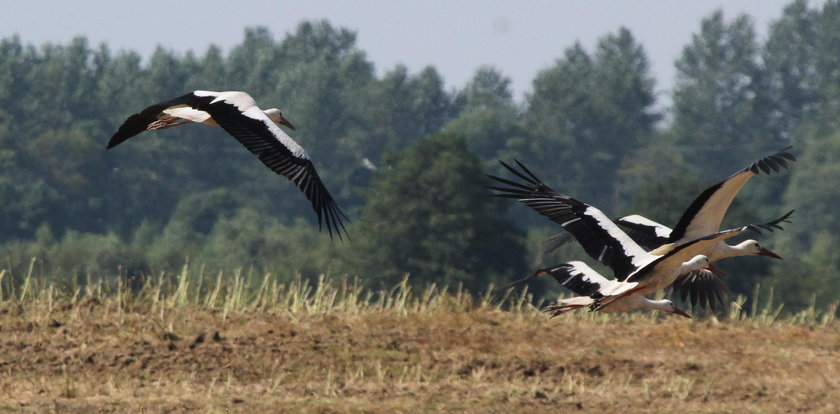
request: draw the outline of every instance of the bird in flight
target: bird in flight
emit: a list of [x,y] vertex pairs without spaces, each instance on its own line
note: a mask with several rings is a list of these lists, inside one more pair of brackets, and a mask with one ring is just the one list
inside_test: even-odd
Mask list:
[[340,239],[346,231],[343,220],[350,220],[339,207],[321,180],[312,161],[304,149],[280,128],[278,124],[294,130],[294,126],[275,108],[262,110],[248,93],[237,91],[219,92],[198,90],[179,97],[152,105],[127,118],[108,142],[107,149],[112,148],[143,131],[169,128],[190,123],[201,123],[222,128],[242,144],[272,171],[289,179],[301,190],[310,202],[318,217],[319,228],[325,225],[332,239],[334,232]]

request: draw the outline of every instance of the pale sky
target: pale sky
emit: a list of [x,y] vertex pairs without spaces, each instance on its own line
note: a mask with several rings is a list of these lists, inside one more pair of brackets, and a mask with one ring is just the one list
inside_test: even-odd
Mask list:
[[[768,23],[778,18],[782,10],[792,0],[706,0],[690,1],[628,0],[533,1],[487,0],[482,1],[428,0],[411,2],[390,0],[370,1],[338,1],[316,0],[290,1],[251,0],[233,1],[151,0],[141,1],[88,0],[70,1],[21,0],[4,2],[0,11],[0,36],[7,37],[18,34],[24,43],[40,45],[46,42],[65,44],[77,35],[85,35],[93,47],[104,41],[114,51],[129,49],[148,57],[158,44],[181,53],[191,49],[201,56],[212,43],[226,51],[242,41],[245,27],[265,26],[280,40],[303,20],[327,19],[334,25],[357,31],[357,46],[366,52],[380,74],[402,62],[414,73],[431,64],[443,75],[448,88],[462,87],[480,65],[492,64],[512,80],[516,98],[521,101],[538,71],[549,67],[574,41],[579,41],[591,52],[599,38],[624,26],[629,28],[648,55],[660,98],[666,100],[675,72],[673,63],[699,27],[699,21],[721,7],[728,22],[741,13],[750,15],[761,38],[766,34]],[[822,4],[822,0],[811,0],[811,5]]]

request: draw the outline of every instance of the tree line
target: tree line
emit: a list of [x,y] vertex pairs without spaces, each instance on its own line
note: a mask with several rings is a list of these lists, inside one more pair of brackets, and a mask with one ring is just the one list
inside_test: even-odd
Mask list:
[[[432,65],[414,74],[399,65],[379,75],[350,30],[322,21],[306,21],[278,40],[264,27],[246,29],[242,42],[225,53],[214,45],[202,52],[177,53],[160,47],[146,61],[133,51],[112,52],[107,45],[92,46],[81,36],[66,44],[28,45],[16,36],[0,40],[0,253],[16,278],[34,256],[45,273],[131,275],[177,270],[186,260],[213,269],[258,268],[285,278],[326,274],[358,276],[374,286],[390,286],[409,273],[414,284],[430,282],[479,290],[525,275],[538,266],[585,257],[573,246],[544,257],[540,240],[560,229],[524,208],[488,196],[484,174],[504,174],[497,160],[522,160],[553,187],[616,216],[638,212],[671,226],[691,200],[707,186],[790,144],[801,160],[781,175],[755,178],[737,198],[723,226],[771,219],[790,208],[798,209],[784,232],[761,236],[762,243],[786,257],[784,264],[749,258],[722,263],[732,276],[727,281],[735,292],[749,294],[757,282],[785,291],[784,301],[792,307],[834,301],[840,291],[840,254],[835,253],[840,223],[834,211],[840,142],[838,133],[840,1],[829,1],[818,8],[799,0],[788,5],[761,40],[748,16],[729,18],[717,11],[704,19],[676,62],[677,74],[670,107],[660,107],[645,50],[624,27],[604,36],[591,51],[576,43],[537,75],[523,100],[514,100],[509,78],[493,67],[480,67],[463,87],[447,90],[440,74]],[[297,128],[293,136],[312,156],[324,182],[352,219],[349,242],[335,243],[316,231],[310,206],[293,185],[270,172],[221,130],[196,125],[143,134],[110,151],[103,147],[124,118],[143,107],[197,89],[248,91],[264,107],[278,106]],[[532,287],[549,295],[558,291],[551,283]]]

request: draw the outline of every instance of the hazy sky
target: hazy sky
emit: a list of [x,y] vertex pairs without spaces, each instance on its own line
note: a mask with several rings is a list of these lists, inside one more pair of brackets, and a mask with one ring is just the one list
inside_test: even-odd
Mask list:
[[[365,51],[380,73],[402,63],[415,73],[427,65],[435,66],[450,87],[462,87],[481,64],[492,64],[512,80],[517,99],[529,90],[535,74],[549,66],[577,39],[591,52],[598,39],[622,26],[629,28],[648,54],[659,92],[665,94],[674,80],[673,62],[698,28],[701,19],[719,8],[723,8],[727,21],[744,12],[752,17],[759,34],[763,37],[770,21],[777,19],[788,0],[669,1],[655,0],[515,1],[505,0],[461,1],[453,0],[395,1],[336,1],[314,0],[290,1],[251,0],[234,1],[148,0],[142,2],[105,0],[63,1],[4,1],[0,13],[0,36],[20,35],[23,42],[39,45],[46,42],[65,44],[76,35],[85,35],[94,46],[104,41],[114,50],[131,49],[146,57],[159,45],[181,52],[192,49],[202,55],[210,44],[216,44],[226,52],[242,40],[244,27],[267,26],[278,40],[304,19],[327,19],[333,24],[357,31],[359,48]],[[822,4],[821,0],[811,0],[811,4]]]

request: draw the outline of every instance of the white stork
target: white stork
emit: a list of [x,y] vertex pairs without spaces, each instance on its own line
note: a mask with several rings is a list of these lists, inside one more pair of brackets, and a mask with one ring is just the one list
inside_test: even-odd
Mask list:
[[[599,309],[615,300],[634,294],[646,295],[669,286],[682,274],[686,273],[683,263],[698,260],[699,254],[708,262],[707,252],[714,248],[715,244],[748,231],[753,230],[781,228],[778,224],[786,219],[790,213],[771,222],[746,226],[714,233],[680,244],[673,243],[665,245],[655,251],[647,252],[633,240],[602,212],[596,208],[555,191],[543,183],[523,165],[517,162],[524,172],[519,171],[503,163],[512,173],[525,180],[525,184],[493,176],[491,178],[510,187],[487,187],[498,192],[496,196],[517,199],[560,225],[575,237],[589,255],[612,269],[619,284],[610,286],[606,291],[600,290],[592,297],[595,301],[594,308]],[[708,269],[717,270],[709,264]],[[514,284],[536,276],[536,274]]]
[[634,294],[647,295],[668,287],[674,283],[678,276],[698,269],[689,269],[685,266],[675,271],[671,270],[674,262],[681,262],[692,258],[703,257],[708,265],[707,270],[715,270],[708,257],[702,253],[714,248],[715,244],[748,231],[760,232],[760,228],[772,229],[775,224],[753,224],[723,231],[678,245],[671,245],[666,249],[662,249],[663,256],[652,255],[657,257],[646,265],[634,271],[625,277],[619,277],[625,283],[613,289],[605,295],[594,298],[596,302],[593,306],[593,310],[598,310],[613,302]]
[[[704,190],[685,210],[674,229],[640,215],[630,215],[614,220],[629,236],[642,246],[652,249],[671,243],[681,244],[699,237],[719,231],[722,220],[735,197],[749,179],[763,171],[766,175],[787,167],[787,162],[797,160],[788,150],[792,147],[789,147],[761,159]],[[729,257],[752,255],[764,255],[776,258],[781,258],[767,249],[763,249],[753,240],[748,240],[734,246],[723,243],[715,246],[709,253],[710,260],[715,261]],[[552,249],[570,241],[562,236],[554,236],[557,242]]]
[[[563,286],[582,296],[562,299],[544,310],[554,316],[570,310],[588,306],[593,310],[608,312],[622,312],[640,308],[647,308],[691,317],[668,300],[651,300],[644,297],[672,284],[678,275],[701,269],[716,271],[706,255],[697,254],[715,243],[751,230],[758,231],[767,225],[750,225],[724,231],[673,247],[661,256],[646,252],[625,235],[610,232],[619,229],[585,229],[585,224],[576,228],[576,234],[583,232],[604,232],[616,237],[615,241],[621,243],[622,249],[613,256],[614,269],[631,269],[628,274],[613,270],[617,279],[609,280],[582,262],[575,261],[539,270],[527,278],[513,282],[501,289],[544,275],[551,275]],[[588,206],[591,210],[585,214],[597,220],[609,220],[594,207]]]
[[107,147],[109,149],[146,130],[162,129],[194,122],[221,127],[241,143],[271,170],[286,177],[299,187],[311,203],[317,215],[320,229],[324,223],[332,238],[334,232],[342,239],[341,233],[346,232],[342,219],[347,217],[338,206],[322,182],[310,158],[303,148],[276,125],[284,125],[294,130],[294,126],[275,108],[263,111],[248,93],[235,91],[219,92],[198,90],[177,98],[152,105],[139,112],[128,117],[109,141]]
[[[664,225],[639,215],[630,215],[614,221],[626,234],[643,247],[656,251],[660,247],[672,244],[678,245],[718,231],[724,215],[736,195],[749,179],[762,171],[768,174],[772,171],[779,172],[781,167],[787,167],[787,160],[796,161],[795,157],[786,151],[791,147],[789,147],[761,159],[703,191],[685,211],[673,230]],[[690,295],[692,304],[701,303],[713,307],[716,297],[719,302],[728,291],[726,285],[711,272],[700,270],[681,275],[673,287],[680,291],[683,301]],[[761,255],[781,259],[779,255],[763,247],[755,240],[750,239],[733,246],[721,241],[704,252],[712,262],[729,257],[753,255]],[[549,246],[546,251],[552,250],[572,240],[569,233],[555,235],[549,239]],[[528,169],[517,162],[531,177],[523,175],[510,166],[502,162],[506,168],[533,185],[538,183]],[[793,211],[791,211],[776,222],[786,221]]]
[[[591,297],[600,292],[606,292],[622,283],[615,280],[609,280],[583,262],[574,261],[538,270],[533,276],[550,275],[562,285],[582,296],[560,299],[542,310],[554,317],[575,309],[594,306],[596,300]],[[600,312],[611,313],[625,312],[641,308],[650,309],[679,315],[684,317],[691,318],[689,314],[676,306],[672,301],[667,299],[653,300],[639,294],[632,294],[608,304],[599,309]],[[708,259],[701,255],[695,257],[694,261],[681,264],[686,269],[695,268],[699,266],[704,266]]]

